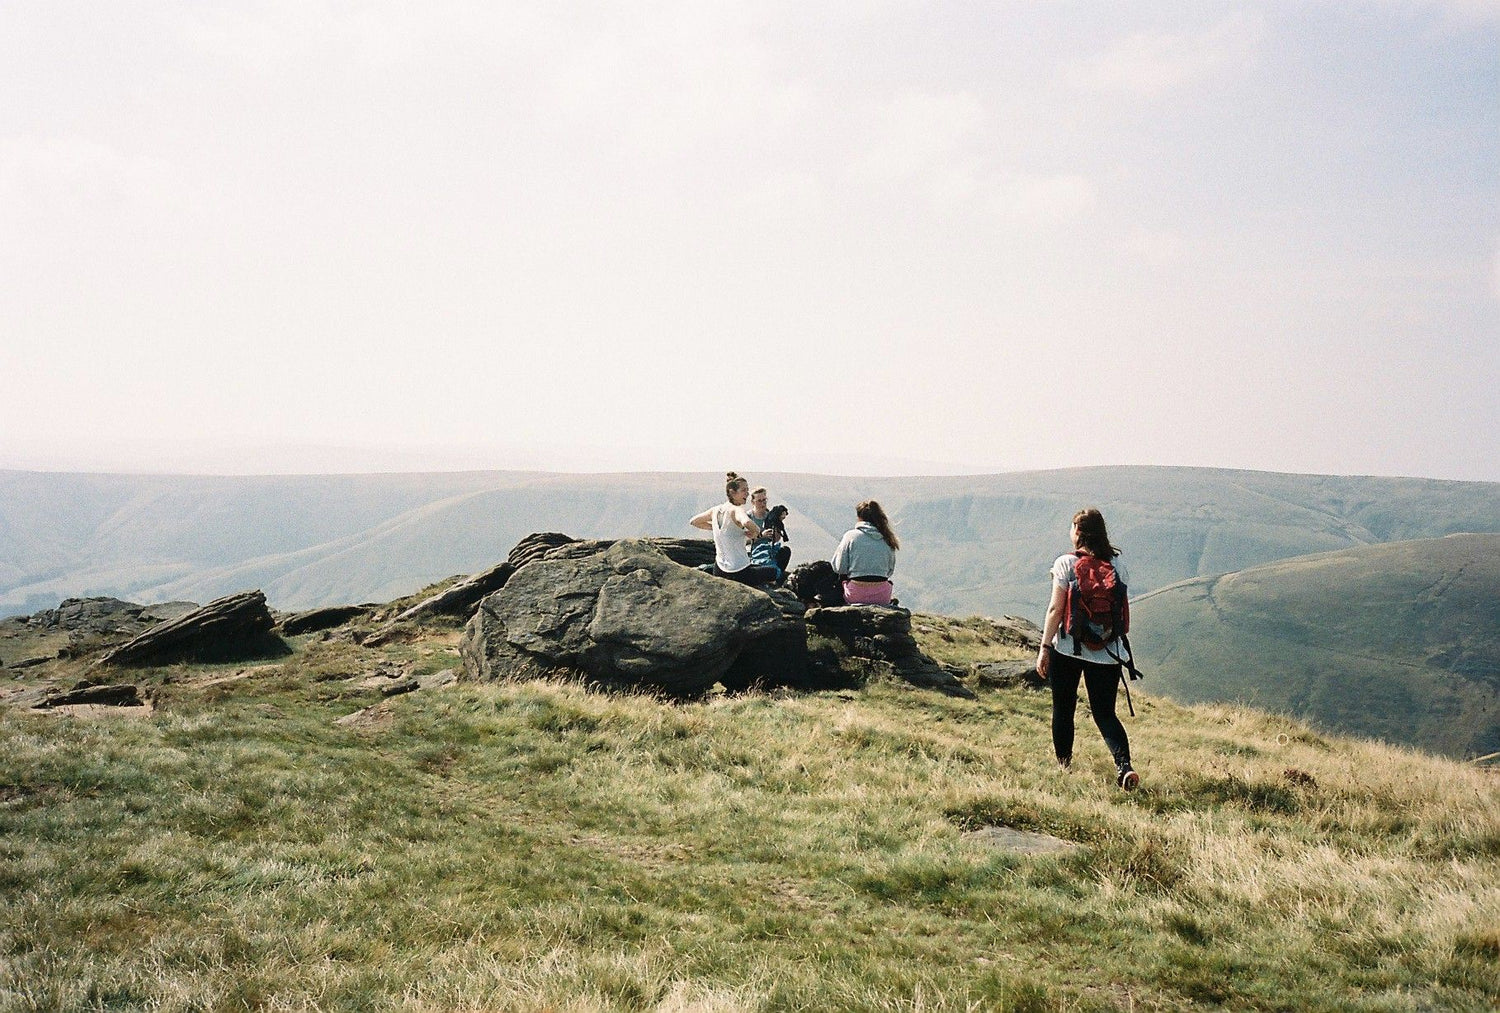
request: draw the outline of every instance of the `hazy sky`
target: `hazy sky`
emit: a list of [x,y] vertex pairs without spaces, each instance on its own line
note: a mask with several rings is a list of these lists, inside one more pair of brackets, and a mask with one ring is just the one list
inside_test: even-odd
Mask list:
[[0,467],[237,471],[498,468],[880,472],[983,471],[1136,463],[1500,479],[1500,0],[1243,3],[710,3],[80,2],[0,0]]

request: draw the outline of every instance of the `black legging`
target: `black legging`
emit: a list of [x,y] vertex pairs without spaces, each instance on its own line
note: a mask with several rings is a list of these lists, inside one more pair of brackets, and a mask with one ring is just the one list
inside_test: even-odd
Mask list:
[[1049,647],[1050,661],[1048,676],[1052,691],[1052,732],[1055,755],[1061,760],[1071,759],[1074,740],[1074,719],[1080,675],[1085,682],[1091,713],[1118,768],[1125,768],[1131,765],[1128,738],[1124,727],[1114,712],[1121,671],[1119,664],[1096,664],[1061,653]]
[[779,572],[775,566],[753,564],[738,571],[730,572],[723,571],[716,566],[713,571],[716,576],[751,586],[758,587],[774,584],[779,577]]

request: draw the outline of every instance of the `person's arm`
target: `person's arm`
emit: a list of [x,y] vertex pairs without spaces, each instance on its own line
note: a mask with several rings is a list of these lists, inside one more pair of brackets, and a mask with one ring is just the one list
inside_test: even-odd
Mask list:
[[732,522],[741,528],[747,538],[752,540],[758,537],[760,533],[760,529],[750,517],[747,511],[740,507],[734,507],[730,515]]
[[1048,648],[1058,633],[1061,624],[1066,592],[1064,588],[1060,586],[1054,581],[1044,624],[1042,643],[1039,650],[1036,666],[1037,673],[1041,679],[1046,680],[1050,666],[1050,656]]
[[692,527],[712,531],[712,520],[713,508],[708,509],[693,518],[688,522]]
[[839,577],[846,579],[849,575],[849,554],[852,543],[852,533],[846,533],[830,560],[833,569]]

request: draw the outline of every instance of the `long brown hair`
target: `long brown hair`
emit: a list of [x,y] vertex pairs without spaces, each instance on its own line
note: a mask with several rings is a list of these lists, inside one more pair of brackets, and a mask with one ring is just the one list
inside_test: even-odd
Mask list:
[[1079,510],[1074,516],[1072,523],[1077,528],[1078,538],[1078,548],[1086,550],[1096,558],[1108,561],[1120,554],[1121,550],[1111,544],[1104,519],[1101,512],[1096,508],[1091,507]]
[[733,495],[734,490],[742,486],[748,487],[748,480],[740,476],[732,470],[726,473],[725,485],[726,499]]
[[900,546],[899,540],[891,527],[888,519],[880,504],[873,500],[859,502],[856,507],[856,514],[859,519],[874,526],[885,540],[892,550],[898,550]]

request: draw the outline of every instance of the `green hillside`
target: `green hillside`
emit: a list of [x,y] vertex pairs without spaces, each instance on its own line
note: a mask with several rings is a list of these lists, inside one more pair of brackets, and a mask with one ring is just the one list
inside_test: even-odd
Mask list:
[[[278,662],[137,671],[150,707],[34,713],[11,701],[45,679],[72,686],[84,662],[59,659],[0,677],[0,1010],[443,1011],[726,1013],[1188,1010],[1490,1011],[1500,1000],[1500,788],[1493,771],[1396,748],[1316,734],[1293,720],[1229,706],[1184,707],[1143,695],[1129,724],[1143,787],[1125,794],[1083,716],[1075,765],[1065,772],[1052,762],[1046,693],[978,684],[975,701],[925,692],[876,676],[864,689],[728,696],[681,704],[551,682],[455,685],[383,699],[381,669],[428,675],[455,665],[457,630],[433,624],[378,648],[302,636]],[[977,625],[917,616],[923,648],[948,663],[1016,659],[1017,649],[976,638]],[[1049,836],[1063,851],[1019,851],[1004,828]]]
[[[694,534],[685,520],[721,496],[720,476],[703,474],[558,475],[499,473],[233,478],[84,475],[0,472],[0,612],[31,612],[69,596],[106,594],[137,601],[202,600],[256,586],[283,608],[389,599],[423,583],[492,566],[523,534],[558,529],[579,537]],[[982,476],[866,479],[792,474],[751,475],[793,510],[788,522],[796,562],[826,557],[852,520],[853,503],[871,496],[884,502],[903,540],[896,579],[903,602],[947,613],[1024,614],[1039,618],[1048,592],[1047,567],[1066,542],[1068,517],[1083,504],[1103,507],[1139,591],[1313,552],[1465,531],[1500,532],[1500,487],[1492,483],[1300,475],[1190,468],[1113,467]]]
[[1457,757],[1500,752],[1500,534],[1463,534],[1444,538],[1391,543],[1295,558],[1223,575],[1189,580],[1140,597],[1133,602],[1134,645],[1155,689],[1183,702],[1234,701],[1297,715],[1325,728],[1415,745]]

